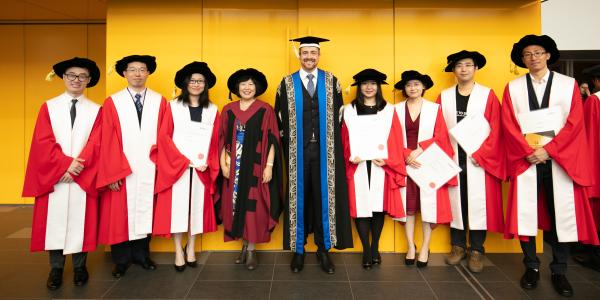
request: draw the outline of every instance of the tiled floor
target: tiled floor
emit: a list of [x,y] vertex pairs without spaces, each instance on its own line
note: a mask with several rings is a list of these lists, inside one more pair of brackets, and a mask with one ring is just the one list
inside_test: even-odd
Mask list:
[[[68,260],[65,270],[63,287],[53,292],[46,290],[45,283],[49,269],[46,253],[28,253],[29,240],[25,238],[31,217],[31,207],[19,207],[15,209],[0,209],[0,299],[40,299],[59,298],[84,299],[263,299],[459,299],[560,299],[551,286],[548,269],[544,266],[538,289],[524,292],[519,286],[518,281],[523,271],[520,254],[488,254],[484,273],[472,274],[464,266],[452,267],[444,265],[442,254],[432,254],[429,267],[422,270],[404,266],[402,254],[383,254],[383,265],[367,272],[360,267],[360,254],[331,254],[337,268],[335,275],[328,275],[322,272],[317,264],[314,254],[307,254],[305,270],[298,274],[293,274],[289,269],[290,254],[283,252],[259,252],[260,267],[254,271],[247,271],[244,267],[233,264],[236,253],[224,252],[202,253],[198,258],[200,265],[196,269],[188,268],[182,273],[176,273],[171,265],[173,257],[171,253],[153,253],[152,257],[159,265],[156,271],[146,271],[137,266],[132,266],[123,279],[115,280],[110,273],[112,265],[110,256],[100,250],[89,255],[88,266],[91,275],[89,283],[83,287],[75,287],[72,283],[71,264]],[[568,277],[575,289],[575,299],[596,299],[600,293],[600,274],[573,263],[569,267]],[[551,257],[547,253],[539,257],[546,267]]]

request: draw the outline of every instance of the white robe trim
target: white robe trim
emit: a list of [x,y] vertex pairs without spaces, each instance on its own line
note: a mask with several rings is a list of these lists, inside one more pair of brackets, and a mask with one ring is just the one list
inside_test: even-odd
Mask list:
[[[428,100],[424,99],[420,114],[418,140],[419,143],[426,140],[433,138],[434,131],[439,105]],[[437,190],[429,191],[425,189],[420,189],[421,213],[421,217],[423,222],[437,223]],[[403,135],[403,143],[405,149],[407,147],[405,118],[406,108],[406,101],[405,101],[396,105],[396,109],[399,120],[405,133]],[[403,203],[403,207],[406,207],[406,187],[401,187],[400,189]],[[397,218],[394,220],[405,222],[407,217],[402,218]]]
[[[172,187],[171,231],[173,233],[187,232],[189,223],[192,235],[204,232],[203,224],[205,187],[194,169],[188,168],[183,174],[175,183]],[[181,143],[181,136],[187,128],[193,127],[188,106],[178,101],[174,100],[169,103],[170,105],[174,124],[173,139],[174,144],[178,147]],[[203,109],[201,123],[208,127],[213,128],[217,112],[217,106],[210,102],[208,107]],[[193,174],[191,188],[190,185],[190,171]],[[206,137],[210,142],[211,136]],[[191,200],[190,197],[190,187],[191,189]]]
[[[469,229],[476,230],[487,230],[487,215],[485,177],[485,170],[474,165],[471,159],[467,158],[466,162],[467,166],[467,173],[468,213],[468,219]],[[475,83],[467,104],[467,115],[479,114],[484,115],[490,91],[487,87]],[[456,86],[454,86],[441,92],[441,100],[442,110],[446,124],[449,130],[457,125],[456,114]],[[458,177],[459,185],[448,187],[453,219],[450,225],[453,228],[464,230],[464,222],[462,218],[462,205],[460,193],[460,189],[461,181]],[[451,142],[454,152],[454,160],[458,165],[458,145],[456,140],[450,135]]]
[[[63,254],[68,254],[81,252],[83,247],[87,194],[76,182],[71,183],[57,183],[54,187],[54,192],[49,194],[45,243],[45,250],[63,250]],[[82,96],[76,104],[76,116],[73,128],[71,128],[71,122],[70,111],[73,98],[65,93],[46,102],[53,133],[64,154],[74,158],[78,156],[87,142],[97,116],[100,106]]]
[[[371,174],[370,185],[366,161],[362,161],[358,165],[354,175],[354,180],[356,211],[358,218],[368,217],[372,217],[372,212],[383,212],[383,202],[384,192],[385,172],[382,168],[372,163],[371,166]],[[389,136],[394,115],[394,106],[387,104],[383,110],[377,113],[378,117],[377,130],[384,130],[389,133],[385,136]],[[346,104],[343,111],[344,121],[349,131],[356,125],[355,120],[359,117],[355,108],[350,104]]]
[[141,126],[139,122],[134,102],[129,90],[125,89],[111,96],[117,112],[122,134],[123,150],[132,170],[132,174],[126,177],[125,185],[127,196],[128,224],[129,240],[135,240],[147,237],[152,231],[154,189],[155,177],[155,166],[149,157],[151,146],[156,144],[159,111],[162,99],[161,95],[147,88],[144,101]]
[[[559,164],[552,162],[552,174],[554,198],[555,215],[557,234],[559,242],[577,242],[578,240],[573,181]],[[518,176],[516,180],[517,188],[517,213],[518,235],[525,236],[536,236],[538,228],[538,212],[537,175],[535,165],[531,165],[525,172]],[[561,106],[563,113],[563,127],[569,115],[575,82],[573,78],[555,72],[550,92],[549,106]],[[520,76],[509,83],[509,91],[513,106],[514,114],[530,111],[527,89],[526,76]]]

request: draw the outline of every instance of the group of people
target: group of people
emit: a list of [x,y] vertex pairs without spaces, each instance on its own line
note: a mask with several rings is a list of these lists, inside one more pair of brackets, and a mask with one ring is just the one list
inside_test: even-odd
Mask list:
[[[257,98],[267,90],[267,77],[255,68],[239,69],[226,80],[230,93],[240,98],[219,110],[208,96],[217,79],[205,62],[192,62],[177,72],[174,81],[182,93],[170,102],[146,86],[147,77],[157,69],[154,56],[133,55],[122,58],[115,65],[116,72],[127,80],[127,87],[107,98],[101,108],[84,96],[84,90],[97,84],[101,73],[93,61],[78,57],[55,64],[52,71],[64,80],[65,93],[43,103],[36,122],[22,196],[35,197],[31,251],[49,251],[51,269],[46,287],[53,290],[61,286],[65,255],[73,253],[74,283],[80,285],[87,283],[86,254],[100,244],[110,245],[114,264],[113,277],[122,277],[132,263],[151,271],[157,267],[149,255],[150,235],[172,237],[175,245],[174,269],[179,272],[197,265],[194,242],[196,235],[217,230],[217,224],[223,224],[225,241],[243,240],[242,248],[235,262],[251,270],[258,268],[256,244],[268,242],[282,212],[284,216],[284,248],[293,252],[290,267],[293,272],[303,271],[307,236],[313,232],[318,262],[325,273],[335,273],[335,266],[327,252],[332,248],[343,249],[353,247],[351,224],[353,218],[363,248],[362,265],[365,270],[383,262],[378,247],[386,214],[404,224],[407,242],[406,264],[427,267],[432,230],[439,224],[450,224],[452,249],[445,262],[453,266],[465,259],[471,272],[482,272],[486,231],[503,232],[506,238],[519,237],[526,270],[520,281],[523,288],[532,290],[538,284],[540,263],[536,255],[535,239],[539,228],[545,231],[544,238],[553,249],[552,282],[557,292],[567,297],[574,292],[566,277],[569,241],[599,245],[595,222],[600,220],[600,170],[590,154],[600,150],[600,134],[595,127],[600,110],[584,110],[576,80],[547,68],[560,57],[555,42],[548,36],[527,35],[514,44],[510,58],[517,65],[530,71],[506,84],[501,105],[493,90],[475,81],[475,73],[486,65],[486,58],[480,52],[463,50],[448,56],[445,71],[453,73],[458,84],[443,90],[435,102],[426,100],[423,95],[434,84],[430,77],[415,70],[404,71],[395,86],[406,100],[396,105],[385,101],[381,88],[388,76],[372,68],[355,74],[356,99],[344,105],[340,83],[332,73],[318,68],[322,38],[310,36],[296,39],[301,69],[283,78],[277,90],[274,108]],[[437,187],[433,181],[424,189],[410,173],[423,167],[420,155],[438,148],[461,169],[459,173]],[[475,117],[488,125],[470,129],[473,135],[484,137],[475,147],[466,147],[449,134],[462,122],[472,122]],[[383,141],[372,148],[376,156],[360,158],[355,152],[366,123]],[[414,237],[416,215],[421,215],[423,241],[417,249]],[[525,124],[533,114],[545,114],[553,124]],[[504,217],[501,182],[509,181],[508,203]],[[598,93],[586,100],[586,106],[598,106]],[[600,84],[600,69],[595,72]]]

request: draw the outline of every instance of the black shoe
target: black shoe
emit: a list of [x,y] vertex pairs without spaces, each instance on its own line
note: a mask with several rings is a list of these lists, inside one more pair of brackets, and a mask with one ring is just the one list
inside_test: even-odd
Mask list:
[[415,252],[415,257],[411,259],[405,257],[405,265],[414,265],[417,254],[416,251],[416,246],[414,246]]
[[424,261],[424,262],[417,259],[416,264],[417,268],[422,268],[427,267],[429,258],[430,257],[430,253],[428,250],[428,257],[427,261]]
[[539,272],[539,270],[531,268],[527,268],[524,274],[521,278],[520,283],[521,287],[525,289],[533,289],[537,287],[537,283],[540,277]]
[[129,266],[125,264],[115,264],[112,270],[112,276],[115,278],[120,278],[124,276]]
[[52,268],[49,274],[47,281],[47,288],[50,290],[55,290],[59,288],[61,286],[62,282],[63,269],[61,268]]
[[86,266],[81,266],[83,267],[74,268],[74,284],[77,286],[82,286],[86,284],[89,278],[89,276]]
[[552,284],[555,290],[562,296],[569,297],[573,296],[573,289],[569,282],[564,274],[552,274],[551,277]]
[[136,264],[140,265],[143,269],[148,270],[154,270],[156,269],[156,265],[150,258],[146,258],[143,262],[136,262]]
[[321,266],[322,270],[328,274],[334,274],[335,272],[335,266],[330,258],[328,254],[328,252],[322,251],[317,251],[316,254],[317,259]]
[[382,261],[380,253],[377,251],[378,252],[374,252],[372,253],[377,253],[373,255],[372,259],[372,263],[373,265],[377,265],[381,264]]
[[302,271],[304,263],[305,254],[294,253],[293,256],[290,266],[292,272],[297,273],[301,271]]
[[369,270],[371,269],[373,264],[374,264],[373,260],[371,257],[370,253],[363,253],[362,260],[362,266],[365,270]]
[[197,266],[197,260],[192,261],[188,261],[187,258],[187,247],[188,245],[186,244],[183,250],[184,254],[184,257],[186,265],[192,268],[196,268]]
[[186,264],[179,266],[175,264],[173,265],[176,271],[179,272],[183,272],[185,270],[186,266]]

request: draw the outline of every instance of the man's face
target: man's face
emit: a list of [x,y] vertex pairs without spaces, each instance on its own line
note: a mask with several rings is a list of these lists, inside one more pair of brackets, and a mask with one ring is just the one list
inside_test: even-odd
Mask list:
[[67,92],[73,95],[81,95],[91,80],[88,69],[77,67],[72,67],[67,69],[63,75],[63,79]]
[[136,88],[144,88],[147,79],[149,74],[146,64],[141,62],[132,62],[128,64],[126,69],[123,73],[124,77],[127,79],[129,86]]
[[474,62],[472,58],[467,58],[457,61],[453,69],[453,72],[459,82],[467,82],[473,80],[476,70],[478,69]]
[[320,49],[316,47],[302,47],[299,51],[299,57],[301,64],[302,68],[307,71],[311,71],[315,69],[317,66],[319,61],[320,53]]
[[547,62],[550,58],[550,53],[546,52],[544,48],[538,45],[531,45],[524,48],[522,52],[522,58],[523,62],[529,70],[531,72],[539,71],[547,68]]
[[600,77],[597,77],[593,79],[592,82],[596,90],[600,90]]

